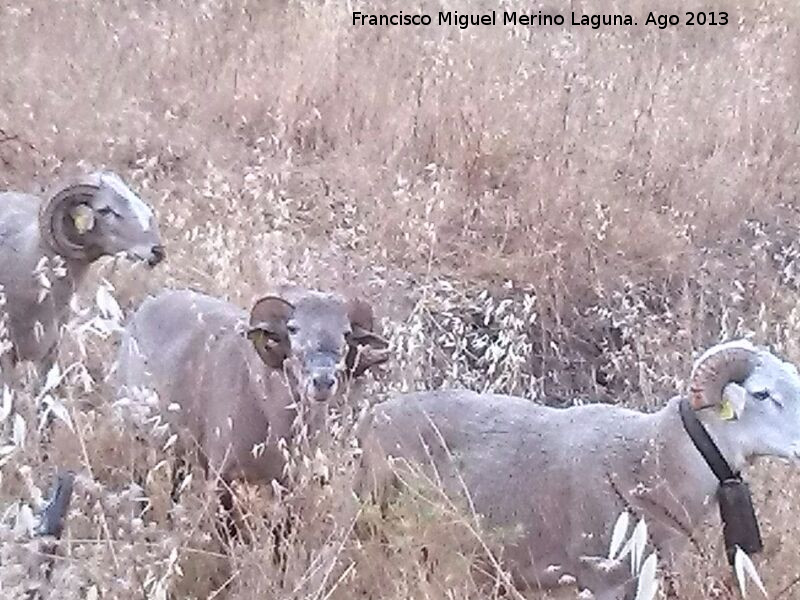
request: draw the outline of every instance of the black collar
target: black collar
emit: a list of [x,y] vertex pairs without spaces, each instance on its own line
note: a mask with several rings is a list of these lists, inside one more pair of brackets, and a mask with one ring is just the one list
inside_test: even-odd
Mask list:
[[739,473],[734,473],[703,425],[699,420],[687,399],[682,398],[679,405],[679,411],[684,428],[695,446],[720,482],[716,494],[723,526],[723,536],[729,564],[733,566],[738,547],[749,555],[762,551],[763,546],[759,528],[748,486],[743,482]]
[[730,466],[696,415],[687,398],[681,398],[679,406],[679,411],[684,428],[695,446],[717,478],[720,483],[731,480],[741,480],[740,473],[734,473]]

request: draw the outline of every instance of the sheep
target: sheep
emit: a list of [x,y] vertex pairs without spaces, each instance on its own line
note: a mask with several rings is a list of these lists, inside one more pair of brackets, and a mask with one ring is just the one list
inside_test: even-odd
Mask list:
[[121,398],[141,398],[144,389],[156,392],[162,412],[171,423],[185,429],[196,444],[206,475],[223,485],[223,504],[230,506],[229,485],[233,480],[285,483],[283,443],[291,444],[297,440],[296,418],[300,409],[312,414],[311,437],[323,430],[328,409],[349,381],[388,359],[388,343],[373,330],[373,311],[368,302],[310,290],[284,288],[279,294],[264,296],[254,303],[250,314],[228,302],[189,290],[167,291],[146,300],[131,317],[123,334],[118,357],[117,375]]
[[575,581],[580,588],[592,590],[597,598],[622,599],[633,585],[627,566],[607,558],[612,526],[623,510],[646,519],[653,543],[668,567],[712,509],[719,481],[688,435],[679,413],[682,402],[687,415],[695,415],[712,437],[735,474],[761,455],[800,461],[800,378],[795,367],[743,340],[720,344],[703,353],[693,366],[687,394],[674,397],[659,411],[649,414],[617,406],[594,404],[561,409],[541,406],[522,398],[458,390],[419,392],[398,396],[374,406],[359,434],[364,452],[361,495],[376,495],[385,502],[387,493],[413,464],[438,480],[449,497],[469,502],[477,515],[501,534],[505,559],[516,582],[524,588],[549,589]]
[[60,328],[68,314],[69,302],[87,274],[91,264],[102,256],[124,253],[133,260],[145,261],[152,267],[164,259],[165,253],[153,211],[112,172],[96,172],[54,188],[45,200],[35,195],[15,192],[0,193],[0,289],[5,296],[6,332],[10,338],[5,348],[0,348],[2,375],[7,379],[15,365],[22,361],[33,362],[39,369],[40,374],[48,372],[56,358]]

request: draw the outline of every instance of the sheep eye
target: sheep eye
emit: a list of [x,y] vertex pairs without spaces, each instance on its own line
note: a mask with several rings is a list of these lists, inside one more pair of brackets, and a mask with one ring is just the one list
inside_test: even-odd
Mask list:
[[292,335],[296,334],[298,330],[297,326],[294,324],[287,324],[286,328],[288,333]]
[[108,207],[103,207],[97,210],[98,213],[103,216],[108,216],[110,215],[119,216],[112,208]]
[[768,390],[760,390],[752,393],[752,396],[756,399],[761,401],[766,400],[770,398],[770,394]]

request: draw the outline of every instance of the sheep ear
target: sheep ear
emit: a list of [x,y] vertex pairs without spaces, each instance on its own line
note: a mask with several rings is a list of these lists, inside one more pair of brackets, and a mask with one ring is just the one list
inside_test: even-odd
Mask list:
[[250,340],[259,356],[268,366],[275,368],[280,368],[283,362],[288,355],[288,345],[281,340],[276,339],[273,335],[262,329],[258,328],[252,328],[246,332],[246,337]]
[[82,235],[93,229],[95,222],[94,210],[87,204],[81,203],[70,208],[69,213],[77,232]]
[[354,299],[349,302],[348,309],[352,332],[348,338],[348,353],[346,359],[347,370],[356,378],[373,366],[386,362],[389,358],[388,341],[373,330],[374,326],[374,319],[371,305],[362,299]]
[[278,296],[265,296],[257,301],[251,310],[249,327],[246,334],[262,360],[271,367],[279,369],[289,353],[290,348],[286,324],[294,309],[290,303]]
[[723,388],[722,399],[719,409],[720,418],[724,420],[735,420],[740,418],[744,410],[746,402],[747,394],[746,390],[740,385],[736,383],[729,383]]

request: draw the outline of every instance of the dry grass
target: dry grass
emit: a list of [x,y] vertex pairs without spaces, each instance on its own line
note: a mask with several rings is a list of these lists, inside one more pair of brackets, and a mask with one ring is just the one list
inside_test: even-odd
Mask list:
[[[681,387],[693,353],[724,337],[746,335],[800,361],[798,206],[799,8],[789,1],[718,1],[732,15],[729,27],[653,29],[352,28],[344,3],[330,0],[88,2],[29,1],[0,6],[0,188],[30,189],[74,168],[107,166],[118,171],[155,204],[169,248],[168,264],[154,272],[106,261],[82,297],[83,323],[96,313],[91,292],[102,277],[112,281],[126,309],[160,286],[193,286],[245,305],[273,282],[287,278],[323,288],[359,289],[375,300],[398,349],[393,368],[371,387],[377,399],[387,390],[456,385],[521,394],[557,405],[592,398],[652,409]],[[30,555],[10,529],[17,500],[33,501],[25,473],[41,486],[60,465],[80,472],[66,550],[53,575],[58,598],[485,598],[505,593],[477,568],[488,532],[475,535],[477,525],[413,496],[398,504],[391,520],[361,514],[368,537],[347,535],[351,524],[330,518],[349,484],[347,464],[327,488],[304,483],[281,504],[251,497],[252,517],[250,541],[223,555],[215,533],[212,497],[196,476],[175,506],[169,498],[169,454],[150,430],[136,430],[111,407],[113,392],[105,382],[114,343],[73,329],[66,340],[61,366],[81,362],[55,394],[72,414],[74,432],[61,424],[47,445],[36,431],[30,387],[15,397],[15,409],[28,423],[24,447],[2,460],[0,576],[4,598],[22,597]],[[774,596],[798,577],[797,474],[772,464],[754,478],[768,548],[759,569]],[[720,551],[683,568],[680,598],[723,597]],[[271,524],[295,520],[282,572],[273,564]],[[338,564],[328,577],[306,577],[323,540],[338,551]],[[641,14],[674,4],[653,2],[592,2]],[[414,5],[467,11],[449,0],[429,0]],[[12,425],[2,425],[2,445],[13,437]],[[382,2],[352,4],[375,13]],[[505,2],[530,12],[531,3]],[[797,584],[781,597],[800,596]]]

